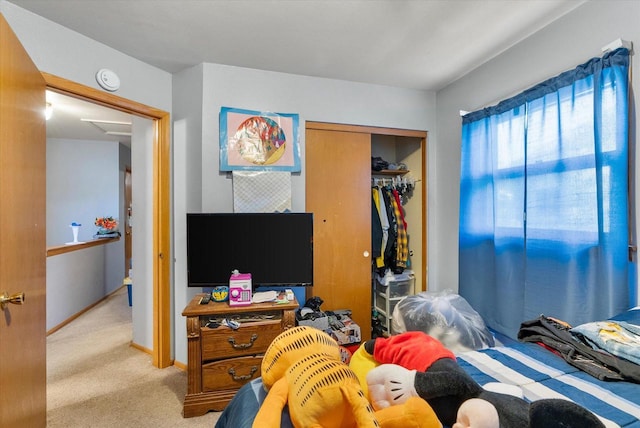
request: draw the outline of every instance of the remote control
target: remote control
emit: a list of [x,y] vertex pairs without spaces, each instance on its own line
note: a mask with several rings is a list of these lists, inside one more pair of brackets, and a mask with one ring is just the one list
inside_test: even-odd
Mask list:
[[201,298],[200,303],[200,304],[204,305],[209,303],[211,299],[211,295],[209,294],[207,294]]

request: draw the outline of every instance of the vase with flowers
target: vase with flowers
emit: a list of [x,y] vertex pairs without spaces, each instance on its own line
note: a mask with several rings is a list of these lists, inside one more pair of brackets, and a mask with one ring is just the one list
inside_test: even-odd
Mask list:
[[106,237],[119,236],[118,227],[118,221],[111,216],[107,217],[99,217],[95,219],[95,224],[98,228],[96,235],[99,237]]

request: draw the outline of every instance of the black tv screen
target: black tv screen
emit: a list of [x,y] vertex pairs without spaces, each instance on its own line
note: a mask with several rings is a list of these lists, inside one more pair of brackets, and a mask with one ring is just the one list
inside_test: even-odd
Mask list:
[[241,273],[250,273],[252,277],[252,285],[254,289],[261,286],[311,286],[313,282],[313,217],[311,213],[187,213],[187,253],[188,287],[206,287],[228,285],[231,274],[236,269]]

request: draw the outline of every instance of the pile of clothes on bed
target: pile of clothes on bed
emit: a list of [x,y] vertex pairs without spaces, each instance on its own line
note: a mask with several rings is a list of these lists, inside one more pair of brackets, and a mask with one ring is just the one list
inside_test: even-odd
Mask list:
[[[573,327],[566,322],[552,317],[541,315],[537,318],[523,322],[518,333],[518,339],[523,342],[535,343],[560,356],[573,366],[601,380],[614,381],[626,381],[640,383],[640,309],[626,311],[611,319],[587,323]],[[484,349],[494,346],[494,336],[485,324],[482,318],[468,303],[464,298],[453,292],[448,290],[440,292],[426,292],[407,297],[396,306],[393,316],[393,330],[395,334],[407,331],[422,331],[438,339],[448,348],[456,352]]]
[[591,375],[601,380],[616,381],[626,381],[640,383],[640,309],[628,311],[621,315],[608,320],[591,322],[574,327],[563,321],[543,315],[535,319],[523,322],[518,333],[518,340],[536,343],[561,356],[570,364]]

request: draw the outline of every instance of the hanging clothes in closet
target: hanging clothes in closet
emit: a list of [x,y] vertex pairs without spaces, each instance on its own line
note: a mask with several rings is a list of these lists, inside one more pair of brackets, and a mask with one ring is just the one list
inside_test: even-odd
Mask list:
[[406,179],[396,178],[392,179],[373,179],[372,194],[372,254],[375,271],[382,276],[389,270],[396,274],[402,273],[409,263],[409,256],[407,224],[404,214],[403,202],[403,196],[412,186]]

